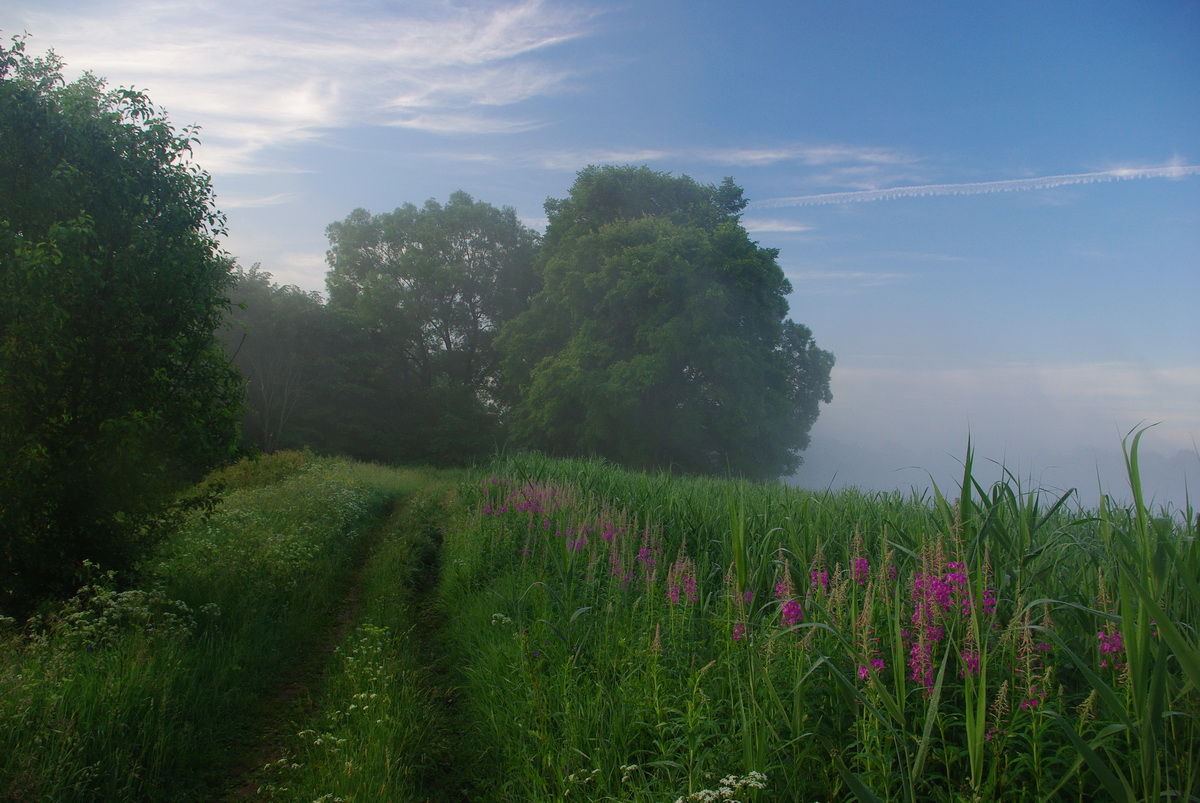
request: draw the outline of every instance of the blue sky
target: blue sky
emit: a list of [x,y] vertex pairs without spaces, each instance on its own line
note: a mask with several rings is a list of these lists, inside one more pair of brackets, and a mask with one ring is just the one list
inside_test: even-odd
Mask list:
[[793,283],[792,318],[811,326],[818,344],[836,354],[832,404],[824,408],[798,483],[888,489],[951,482],[969,435],[989,479],[1001,463],[1032,484],[1124,495],[1120,437],[1139,424],[1157,423],[1142,440],[1147,483],[1160,500],[1182,504],[1185,476],[1194,499],[1200,496],[1200,6],[1195,0],[1120,2],[672,2],[404,2],[9,0],[0,10],[3,35],[29,31],[31,51],[57,50],[72,73],[89,68],[115,85],[143,87],[177,125],[202,125],[197,161],[210,172],[230,228],[227,249],[245,265],[259,262],[280,281],[323,290],[326,225],[360,206],[378,212],[463,190],[543,227],[545,198],[566,196],[576,171],[590,163],[635,163],[713,183],[732,175],[751,201],[743,223],[762,245],[780,249],[779,261]]

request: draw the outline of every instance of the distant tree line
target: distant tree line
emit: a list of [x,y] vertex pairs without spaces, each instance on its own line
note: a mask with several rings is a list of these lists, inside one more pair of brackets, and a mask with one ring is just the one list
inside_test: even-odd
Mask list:
[[728,178],[718,187],[640,167],[606,166],[581,170],[568,198],[546,202],[549,224],[544,239],[522,224],[511,208],[498,209],[457,191],[444,206],[433,200],[375,216],[361,209],[329,227],[328,299],[277,283],[257,267],[238,272],[224,345],[247,382],[243,438],[262,451],[303,446],[375,460],[457,463],[506,447],[538,449],[556,455],[597,455],[634,467],[774,478],[795,471],[822,402],[828,402],[832,355],[816,347],[808,328],[787,319],[789,284],[776,262],[777,250],[759,247],[740,224],[743,191]]
[[203,473],[244,451],[300,447],[386,462],[463,463],[501,448],[541,450],[554,455],[597,455],[631,467],[772,477],[795,470],[821,402],[828,402],[832,355],[816,346],[808,329],[787,319],[789,286],[772,250],[758,246],[740,224],[743,191],[728,179],[716,186],[632,166],[588,167],[580,172],[567,198],[547,201],[548,228],[543,238],[521,223],[511,208],[498,209],[462,193],[376,215],[360,210],[329,226],[327,297],[280,284],[257,266],[242,270],[218,245],[226,223],[214,206],[209,177],[190,161],[194,130],[176,131],[142,91],[109,88],[91,73],[67,83],[57,56],[30,57],[19,36],[0,48],[0,612],[28,612],[36,602],[75,590],[92,564],[128,569],[193,501],[181,496]]

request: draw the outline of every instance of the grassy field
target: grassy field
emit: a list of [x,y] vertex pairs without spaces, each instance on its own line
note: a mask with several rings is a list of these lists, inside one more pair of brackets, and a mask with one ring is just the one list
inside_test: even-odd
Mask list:
[[639,801],[780,800],[1143,800],[1200,798],[1200,555],[1194,511],[1149,511],[1140,501],[1135,438],[1127,445],[1135,503],[1087,511],[1009,479],[986,489],[973,483],[969,453],[960,490],[923,498],[629,473],[596,462],[514,457],[466,474],[402,471],[285,454],[226,470],[224,502],[189,524],[143,569],[141,589],[121,591],[102,573],[61,611],[21,631],[10,625],[0,656],[0,794],[11,799],[531,800]]

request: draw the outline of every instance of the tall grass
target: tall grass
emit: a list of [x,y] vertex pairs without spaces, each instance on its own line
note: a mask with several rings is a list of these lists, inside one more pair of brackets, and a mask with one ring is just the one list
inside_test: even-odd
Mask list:
[[213,514],[191,519],[142,570],[138,587],[119,591],[121,579],[96,567],[96,579],[61,609],[19,633],[11,623],[0,647],[0,797],[18,800],[171,800],[211,796],[240,746],[239,733],[260,697],[327,626],[332,604],[341,595],[347,571],[364,546],[367,527],[415,484],[410,476],[349,463],[292,453],[233,468],[220,477],[229,487]]
[[[1144,800],[1200,798],[1200,528],[1194,510],[1149,510],[1139,483],[1137,432],[1124,443],[1134,503],[1083,510],[1068,496],[1028,489],[1011,473],[987,488],[976,481],[969,447],[957,494],[937,488],[927,495],[812,492],[776,485],[628,473],[597,462],[518,457],[497,462],[457,488],[413,496],[431,476],[290,454],[228,470],[222,505],[190,522],[147,564],[133,589],[103,571],[55,614],[24,632],[0,623],[0,795],[12,799],[193,799],[217,796],[266,690],[331,628],[331,611],[365,554],[358,619],[330,660],[311,715],[294,723],[284,756],[261,773],[260,796],[283,800],[897,800]],[[410,499],[403,514],[366,536],[401,499]]]
[[[779,486],[630,474],[594,462],[515,458],[492,467],[463,496],[474,504],[446,539],[441,593],[460,665],[477,799],[700,800],[723,794],[741,799],[980,800],[1134,800],[1200,796],[1200,687],[1196,631],[1200,561],[1194,511],[1150,513],[1141,499],[1136,436],[1126,445],[1135,504],[1084,512],[1069,499],[1023,488],[1012,474],[988,489],[975,482],[969,449],[957,498],[803,491]],[[765,773],[765,792],[744,780]]]
[[453,692],[443,684],[444,666],[438,665],[435,626],[424,598],[436,576],[444,507],[457,482],[444,474],[435,477],[392,518],[366,563],[360,582],[361,609],[355,627],[334,651],[311,716],[295,724],[282,756],[265,768],[257,788],[262,798],[279,800],[366,801],[454,800],[457,780],[452,755],[453,735],[448,714]]

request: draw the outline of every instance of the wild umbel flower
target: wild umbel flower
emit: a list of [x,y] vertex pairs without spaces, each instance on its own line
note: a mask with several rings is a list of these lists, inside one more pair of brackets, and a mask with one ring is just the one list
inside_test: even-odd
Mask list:
[[752,771],[743,777],[731,775],[720,779],[715,790],[706,789],[691,793],[686,797],[678,797],[674,803],[739,803],[735,796],[741,790],[750,789],[762,790],[766,788],[768,777],[764,774],[756,771]]

